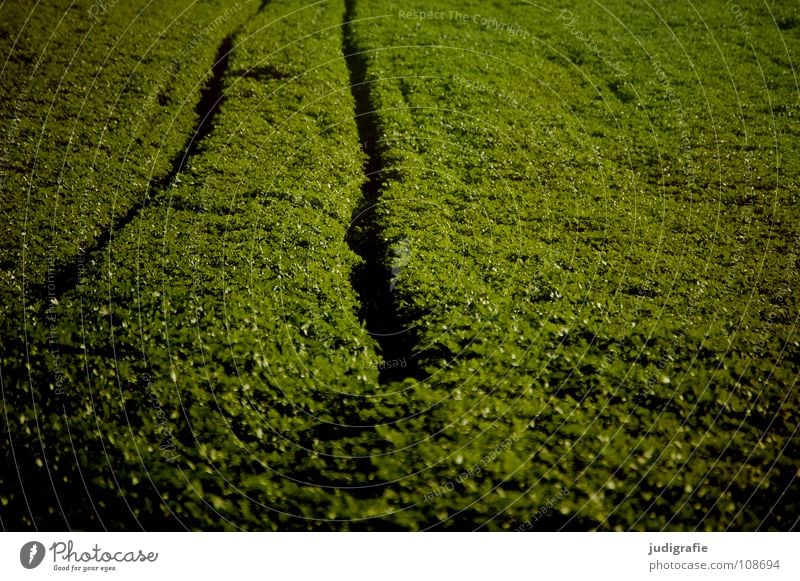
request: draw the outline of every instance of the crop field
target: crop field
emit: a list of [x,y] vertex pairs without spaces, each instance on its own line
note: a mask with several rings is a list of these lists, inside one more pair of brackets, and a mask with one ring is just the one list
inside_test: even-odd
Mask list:
[[800,4],[773,0],[544,1],[252,0],[56,0],[0,3],[0,173],[0,263],[0,529],[5,530],[252,530],[723,531],[796,530],[800,519],[800,79]]

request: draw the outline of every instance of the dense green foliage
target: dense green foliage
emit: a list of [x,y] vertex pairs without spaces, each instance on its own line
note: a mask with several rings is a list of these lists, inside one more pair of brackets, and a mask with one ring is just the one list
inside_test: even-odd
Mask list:
[[[224,101],[212,131],[181,173],[103,249],[88,257],[81,286],[59,298],[52,325],[46,308],[31,316],[32,397],[37,401],[37,417],[12,407],[9,419],[13,431],[30,435],[29,448],[17,447],[18,463],[25,458],[69,478],[67,501],[51,498],[47,523],[58,523],[62,510],[70,526],[131,526],[134,519],[146,527],[262,527],[318,509],[324,491],[308,484],[318,484],[318,440],[332,438],[348,415],[355,416],[377,387],[377,363],[371,341],[355,316],[356,304],[348,277],[356,260],[344,241],[347,224],[360,194],[361,159],[344,61],[329,56],[340,54],[341,4],[313,6],[283,18],[286,6],[269,6],[237,33],[224,84]],[[85,503],[74,500],[85,495],[74,467],[92,474]],[[241,494],[270,510],[248,507]],[[5,388],[27,391],[20,375],[18,383]],[[35,488],[33,475],[25,480],[25,491]],[[34,514],[45,519],[44,506],[34,506]],[[58,338],[45,349],[52,328]],[[165,525],[163,519],[171,514],[179,520]]]
[[8,2],[0,6],[2,69],[0,113],[4,128],[0,161],[2,176],[0,210],[6,219],[1,243],[0,316],[20,313],[23,303],[22,288],[44,284],[48,271],[58,270],[95,241],[114,221],[146,198],[151,183],[166,176],[196,123],[195,109],[221,40],[255,10],[254,2],[231,3],[221,0],[199,3],[182,0],[166,3],[135,1],[118,2],[104,11],[97,9],[102,3],[84,0],[80,2],[53,1],[33,8],[28,3]]
[[[381,136],[383,231],[390,241],[407,240],[411,256],[396,287],[408,322],[413,321],[424,369],[432,379],[409,390],[408,413],[425,412],[383,433],[390,440],[413,444],[384,475],[399,478],[409,466],[434,466],[432,483],[450,480],[511,433],[519,438],[494,465],[453,493],[433,499],[437,520],[486,524],[491,528],[514,527],[565,486],[571,493],[537,525],[615,528],[791,526],[797,514],[796,500],[785,494],[797,471],[798,347],[797,339],[798,183],[797,128],[787,121],[796,110],[797,86],[786,68],[787,50],[767,13],[752,11],[752,46],[718,2],[698,16],[681,3],[633,11],[623,1],[551,10],[456,2],[439,3],[432,14],[423,2],[410,6],[388,1],[357,4],[358,19],[383,18],[380,25],[357,25],[357,43],[364,54]],[[418,480],[406,479],[398,496],[409,504],[423,487]],[[698,27],[697,18],[716,19],[724,18],[711,32]],[[406,525],[421,522],[413,512]]]
[[[774,2],[733,12],[725,2],[639,4],[623,0],[563,5],[442,0],[435,6],[358,0],[217,2],[119,2],[95,20],[88,3],[68,11],[62,3],[32,13],[3,5],[0,45],[9,58],[0,77],[4,131],[2,206],[6,218],[0,329],[4,442],[0,459],[18,470],[0,472],[0,521],[5,528],[288,529],[788,529],[798,516],[798,277],[800,234],[797,81],[791,66],[798,47],[796,11]],[[392,312],[371,311],[402,330],[404,348],[372,335],[360,315],[374,293],[386,293]],[[206,100],[214,112],[199,141],[188,148]],[[51,280],[54,269],[78,264],[77,280]],[[361,269],[364,260],[381,262],[386,280]],[[165,79],[158,74],[177,56],[178,68]]]

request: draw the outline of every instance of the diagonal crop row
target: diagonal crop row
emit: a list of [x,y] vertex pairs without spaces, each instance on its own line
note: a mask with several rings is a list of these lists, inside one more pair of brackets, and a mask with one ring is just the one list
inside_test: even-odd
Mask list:
[[[123,227],[143,204],[176,177],[193,144],[209,126],[210,97],[214,92],[213,79],[204,91],[205,75],[218,72],[217,45],[225,46],[224,36],[252,11],[247,2],[216,6],[179,2],[166,6],[126,1],[110,11],[108,6],[66,9],[64,2],[38,6],[6,5],[2,6],[3,50],[7,57],[0,72],[1,108],[4,130],[0,203],[6,223],[2,252],[3,267],[0,285],[0,341],[4,406],[19,411],[18,422],[28,418],[21,410],[31,405],[31,388],[41,389],[33,376],[22,382],[25,372],[40,363],[43,349],[58,359],[61,348],[70,353],[70,346],[58,344],[59,299],[82,280],[86,269],[100,262],[114,231]],[[31,505],[20,496],[18,476],[9,470],[4,505],[15,496],[30,514]],[[12,446],[13,435],[11,422],[3,438],[2,456],[12,467],[16,461]],[[51,514],[42,513],[42,518],[55,518],[61,507],[56,504]],[[40,339],[45,326],[48,338]]]
[[50,306],[35,314],[42,323],[31,328],[29,366],[3,369],[4,417],[12,437],[11,459],[19,474],[3,474],[3,504],[15,508],[4,515],[4,526],[46,526],[52,528],[311,528],[352,518],[354,503],[363,502],[384,513],[371,454],[384,445],[371,426],[380,419],[369,400],[379,392],[377,346],[359,321],[350,276],[358,261],[345,241],[364,177],[346,65],[341,57],[343,3],[270,2],[235,35],[223,84],[224,98],[211,131],[164,194],[164,203],[145,205],[109,240],[107,248],[88,254],[82,283],[58,298],[52,326],[48,324]]
[[107,240],[114,225],[121,226],[129,214],[177,170],[189,135],[202,125],[196,114],[202,108],[201,91],[225,36],[257,8],[251,1],[203,4],[181,1],[167,5],[136,0],[98,9],[98,5],[67,9],[67,1],[34,6],[7,4],[0,8],[3,31],[0,48],[7,57],[0,69],[1,84],[0,117],[4,126],[0,210],[7,219],[2,244],[3,276],[0,285],[3,314],[21,311],[57,278],[62,292],[75,277],[81,254]]

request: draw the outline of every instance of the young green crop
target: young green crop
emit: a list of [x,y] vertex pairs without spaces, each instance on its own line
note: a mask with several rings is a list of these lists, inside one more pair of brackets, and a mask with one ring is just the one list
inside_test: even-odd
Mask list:
[[109,4],[85,3],[51,2],[33,7],[18,3],[5,3],[0,10],[0,48],[5,56],[2,71],[0,114],[4,128],[0,208],[6,221],[2,245],[3,276],[0,280],[1,318],[23,311],[47,281],[48,273],[75,266],[80,249],[86,250],[134,207],[144,203],[152,184],[168,174],[197,123],[195,109],[221,40],[256,10],[255,2],[172,2],[168,5],[137,0]]
[[[798,89],[782,63],[797,46],[777,32],[766,14],[753,11],[751,36],[744,37],[720,1],[695,14],[685,5],[629,11],[621,1],[594,7],[541,7],[440,3],[433,13],[420,4],[402,7],[388,1],[356,4],[355,42],[363,54],[380,136],[382,233],[390,241],[409,240],[410,257],[393,289],[412,331],[428,381],[408,383],[408,420],[381,431],[386,439],[414,445],[382,464],[382,477],[403,479],[387,493],[405,508],[395,519],[408,527],[513,529],[529,522],[560,489],[570,491],[531,528],[787,528],[796,514],[796,504],[771,509],[795,478],[790,446],[797,426],[797,299],[788,290],[797,285],[796,143],[786,124]],[[488,461],[484,454],[512,438]],[[409,465],[425,471],[407,478]]]
[[[369,486],[369,467],[355,468],[370,451],[376,418],[364,403],[377,392],[378,362],[371,339],[356,318],[356,301],[349,278],[356,260],[344,239],[364,179],[347,73],[341,53],[341,3],[272,2],[235,35],[224,81],[224,98],[211,133],[200,144],[184,170],[101,249],[88,255],[81,285],[59,297],[52,319],[47,305],[29,315],[30,366],[4,366],[6,407],[24,487],[13,486],[11,474],[4,476],[3,502],[16,510],[3,521],[28,523],[22,490],[36,501],[32,516],[38,526],[82,528],[234,528],[311,527],[311,518],[338,518],[335,486]],[[46,469],[60,478],[52,487],[42,475]]]
[[[59,198],[4,198],[12,229],[22,220],[34,225],[9,245],[27,253],[7,260],[2,336],[2,414],[13,437],[2,458],[20,474],[0,474],[2,522],[12,528],[383,530],[387,529],[602,530],[788,529],[796,518],[797,298],[798,233],[795,80],[789,71],[797,50],[792,10],[773,4],[733,14],[724,2],[637,7],[618,0],[592,6],[441,1],[435,10],[421,3],[274,0],[258,5],[225,0],[185,9],[114,4],[97,24],[88,12],[65,19],[94,55],[65,76],[83,87],[108,55],[85,107],[107,115],[87,121],[79,94],[53,100],[53,118],[72,120],[82,141],[66,148],[70,133],[43,121],[50,103],[36,101],[35,114],[10,127],[25,143],[8,157],[9,180],[28,188],[26,175],[53,182]],[[19,317],[22,275],[46,292],[50,266],[65,261],[81,267],[74,287],[24,296],[28,309]],[[148,53],[142,40],[157,19],[192,13],[213,29],[196,42],[189,29],[172,26]],[[19,46],[45,54],[41,68],[56,83],[74,44],[37,46],[36,34]],[[169,162],[180,154],[206,98],[215,115],[178,172]],[[198,51],[167,83],[150,76],[192,41]],[[106,241],[79,255],[78,248],[114,224],[114,217],[134,209]],[[46,129],[36,167],[26,167],[41,125]],[[367,329],[402,328],[401,340],[373,336]],[[87,189],[101,167],[113,189]],[[36,26],[47,27],[60,12],[54,7]],[[24,71],[31,55],[8,64]],[[4,100],[5,119],[20,110]],[[3,74],[2,91],[15,87]]]

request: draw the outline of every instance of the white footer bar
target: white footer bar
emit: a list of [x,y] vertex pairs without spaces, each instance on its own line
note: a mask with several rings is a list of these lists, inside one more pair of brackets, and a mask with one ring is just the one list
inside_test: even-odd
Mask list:
[[612,579],[616,581],[651,579],[769,580],[800,579],[800,536],[792,533],[485,533],[431,533],[427,534],[381,533],[0,533],[0,579],[106,579],[110,580],[177,579],[184,575],[201,575],[203,579],[224,576],[232,581],[255,578],[342,581],[501,579]]

